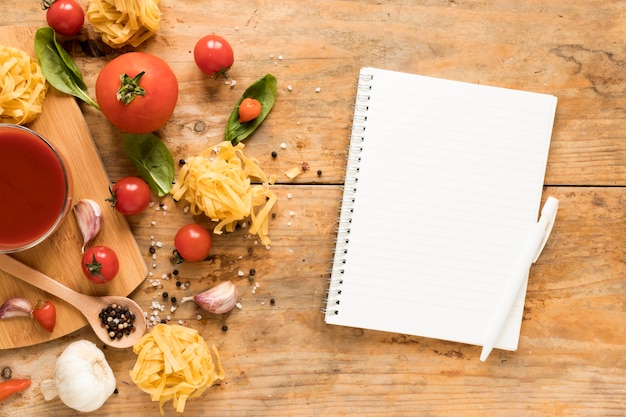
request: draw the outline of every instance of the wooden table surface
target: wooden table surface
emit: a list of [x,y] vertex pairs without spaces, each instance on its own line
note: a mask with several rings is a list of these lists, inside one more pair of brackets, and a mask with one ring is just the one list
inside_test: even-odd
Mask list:
[[[173,67],[180,84],[180,99],[171,120],[159,133],[177,160],[193,155],[221,140],[227,116],[245,87],[268,72],[278,77],[279,89],[276,105],[265,125],[246,141],[246,153],[258,159],[266,173],[279,176],[275,191],[279,198],[270,228],[271,245],[268,249],[242,231],[216,237],[211,261],[177,266],[180,280],[191,284],[186,291],[176,287],[174,278],[154,286],[149,278],[131,296],[147,310],[166,291],[180,299],[228,278],[237,283],[243,307],[223,316],[196,318],[199,311],[189,302],[171,314],[171,320],[198,329],[205,339],[219,348],[227,376],[224,381],[188,403],[184,414],[192,416],[626,416],[626,192],[626,25],[623,2],[599,0],[562,2],[539,0],[302,1],[298,0],[254,1],[161,0],[162,20],[158,35],[139,49],[159,55]],[[480,347],[402,335],[325,325],[321,310],[327,285],[358,70],[364,65],[464,81],[548,93],[559,99],[543,194],[560,198],[559,216],[548,245],[531,272],[518,352],[494,351],[486,363],[479,361]],[[72,340],[97,340],[88,328],[59,339],[32,347],[0,351],[0,364],[34,380],[31,389],[2,402],[0,416],[80,415],[58,401],[44,402],[38,383],[50,377],[56,357]],[[169,259],[176,228],[195,219],[166,197],[167,214],[153,208],[128,219],[155,279],[173,271]],[[118,391],[93,416],[159,416],[158,405],[132,383],[128,373],[136,358],[131,350],[104,350],[117,378]],[[230,74],[235,87],[207,78],[194,66],[192,49],[197,39],[208,33],[220,34],[233,44],[236,62]],[[81,106],[111,181],[135,173],[122,148],[122,136],[97,110]],[[98,71],[113,56],[83,36],[64,43],[81,69],[92,94]],[[3,0],[0,4],[1,24],[45,25],[45,15],[37,1]],[[290,181],[283,172],[306,161],[311,169]],[[148,249],[155,238],[164,244],[153,261]],[[177,415],[169,402],[164,415]],[[249,278],[250,269],[257,271],[252,284]]]

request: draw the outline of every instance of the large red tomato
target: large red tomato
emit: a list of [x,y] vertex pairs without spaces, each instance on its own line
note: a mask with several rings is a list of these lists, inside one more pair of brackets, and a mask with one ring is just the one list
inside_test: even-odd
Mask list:
[[159,57],[141,52],[130,52],[121,55],[111,61],[101,70],[96,82],[96,95],[97,101],[103,113],[112,124],[124,132],[136,134],[150,133],[162,127],[170,118],[176,105],[178,94],[178,82],[173,72],[167,63]]

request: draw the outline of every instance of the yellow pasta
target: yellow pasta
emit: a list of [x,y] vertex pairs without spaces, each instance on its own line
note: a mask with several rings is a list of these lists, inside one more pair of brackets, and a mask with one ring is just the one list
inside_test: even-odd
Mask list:
[[152,36],[159,28],[161,13],[158,6],[160,0],[90,0],[86,15],[96,32],[100,33],[104,43],[114,48],[120,48],[127,45],[136,47]]
[[[234,146],[229,141],[225,141],[204,151],[198,156],[190,158],[180,170],[178,178],[171,191],[175,201],[185,200],[190,203],[190,210],[193,215],[205,214],[211,221],[218,222],[213,232],[220,235],[224,229],[228,232],[234,231],[239,221],[250,218],[250,233],[258,235],[264,245],[271,243],[268,236],[270,211],[278,199],[268,185],[274,182],[274,177],[268,179],[256,160],[246,157],[243,152],[244,144],[240,142]],[[262,184],[252,184],[251,177],[260,180]]]
[[[177,412],[182,413],[188,399],[199,397],[206,389],[225,376],[216,346],[210,348],[195,329],[177,325],[157,324],[133,346],[133,351],[137,356],[137,360],[130,374],[132,380],[143,391],[150,394],[152,401],[159,401],[160,413],[164,415],[163,404],[171,400]],[[216,358],[216,364],[213,360],[212,352]]]
[[42,112],[42,106],[47,90],[46,80],[37,61],[24,51],[18,48],[0,45],[0,122],[4,123],[25,124],[35,119]]

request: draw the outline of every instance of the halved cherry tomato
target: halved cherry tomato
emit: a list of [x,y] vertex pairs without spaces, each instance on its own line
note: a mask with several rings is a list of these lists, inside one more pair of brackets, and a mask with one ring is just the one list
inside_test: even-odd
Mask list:
[[108,200],[115,209],[124,215],[134,215],[139,213],[146,209],[150,203],[151,199],[151,191],[149,186],[142,178],[130,176],[122,178],[114,184],[111,190],[111,196]]
[[58,34],[66,36],[72,36],[78,34],[82,28],[84,23],[84,12],[80,5],[73,0],[55,0],[49,7],[45,7],[51,2],[46,0],[42,3],[47,10],[46,15],[46,19],[49,26]]
[[84,275],[92,282],[97,284],[101,284],[109,282],[115,278],[119,270],[119,260],[115,252],[110,248],[106,246],[94,246],[86,250],[82,257],[82,264],[81,264]]
[[234,54],[231,45],[223,38],[217,35],[211,34],[200,39],[196,44],[194,48],[194,57],[196,64],[201,71],[213,77],[218,78],[222,76],[227,79],[227,73],[234,63]]
[[47,331],[52,332],[56,322],[56,309],[53,303],[49,301],[41,302],[41,300],[33,310],[32,313],[33,318]]
[[238,111],[239,115],[239,123],[244,123],[256,119],[260,115],[262,108],[261,103],[257,100],[251,97],[247,97],[242,100],[239,107]]
[[178,82],[174,73],[167,63],[157,56],[141,52],[129,52],[121,55],[106,64],[99,74],[95,86],[97,101],[103,113],[111,123],[123,132],[135,134],[141,134],[150,133],[159,129],[170,119],[176,105],[178,97]]
[[210,233],[203,226],[193,223],[182,226],[175,235],[175,239],[174,241],[176,250],[180,256],[186,261],[191,262],[196,262],[205,259],[209,254],[212,244],[212,239]]

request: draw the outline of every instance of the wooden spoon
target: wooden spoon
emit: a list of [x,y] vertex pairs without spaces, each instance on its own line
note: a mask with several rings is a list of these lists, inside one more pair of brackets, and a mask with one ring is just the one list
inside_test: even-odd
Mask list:
[[[38,288],[64,300],[72,305],[83,314],[99,339],[109,346],[120,348],[129,348],[146,332],[146,322],[143,311],[139,305],[128,297],[120,296],[106,296],[98,297],[81,294],[67,287],[43,273],[32,268],[5,254],[0,254],[0,269]],[[135,316],[134,325],[135,331],[118,339],[111,340],[106,329],[101,325],[100,312],[110,304],[117,304],[121,306],[127,306]]]

